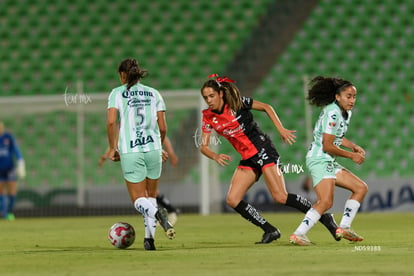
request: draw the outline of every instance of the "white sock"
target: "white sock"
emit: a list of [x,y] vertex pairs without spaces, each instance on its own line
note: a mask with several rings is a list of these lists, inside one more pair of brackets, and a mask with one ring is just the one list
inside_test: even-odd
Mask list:
[[[152,238],[155,238],[155,235],[157,223],[157,219],[154,217],[147,217],[147,223],[146,221],[147,227],[150,233]],[[157,207],[157,203],[156,198],[147,198],[148,200],[152,205],[158,209]]]
[[321,216],[315,209],[312,208],[308,210],[308,211],[305,215],[304,219],[294,233],[296,235],[306,235],[306,234],[319,220]]
[[158,208],[158,206],[156,198],[152,197],[148,197],[147,199],[151,202],[154,207]]
[[148,218],[150,217],[145,217],[143,216],[144,223],[145,237],[146,238],[153,238],[152,234],[149,227],[147,226],[149,225]]
[[134,203],[134,205],[135,209],[145,217],[148,216],[154,218],[157,211],[157,209],[151,202],[151,201],[144,197],[139,197],[141,198],[136,199]]
[[348,199],[346,202],[342,219],[340,223],[340,227],[343,228],[350,228],[353,220],[354,220],[355,217],[360,206],[360,203],[357,201],[352,199]]
[[139,197],[141,198],[136,199],[134,203],[134,206],[137,211],[141,213],[144,219],[145,233],[145,238],[154,238],[155,236],[156,222],[155,215],[158,209],[157,208],[154,204],[152,199],[150,199],[143,197]]

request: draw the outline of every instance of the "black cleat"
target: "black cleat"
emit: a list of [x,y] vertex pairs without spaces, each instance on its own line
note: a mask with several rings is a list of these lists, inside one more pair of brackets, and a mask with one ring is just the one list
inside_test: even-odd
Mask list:
[[154,242],[154,239],[152,238],[145,238],[144,241],[144,249],[147,250],[156,250]]
[[340,241],[341,239],[341,237],[339,237],[336,235],[336,231],[338,227],[333,216],[334,215],[330,213],[326,213],[322,215],[319,221],[327,228],[333,237],[336,241]]
[[265,232],[262,237],[262,240],[258,242],[255,243],[257,244],[265,244],[270,243],[275,240],[279,239],[281,236],[280,232],[276,227],[275,231],[271,232]]
[[156,196],[156,198],[158,206],[160,207],[164,207],[170,215],[170,213],[175,213],[177,214],[180,213],[180,210],[174,207],[171,203],[164,195],[160,194]]
[[175,236],[175,231],[172,225],[171,224],[168,220],[168,213],[166,209],[164,208],[159,208],[155,216],[161,226],[164,230],[166,235],[169,239],[173,239]]

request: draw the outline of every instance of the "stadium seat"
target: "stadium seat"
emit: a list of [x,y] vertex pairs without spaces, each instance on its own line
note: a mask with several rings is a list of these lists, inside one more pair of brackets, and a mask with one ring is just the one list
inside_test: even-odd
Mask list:
[[[46,94],[53,95],[62,94],[66,86],[73,89],[78,79],[83,80],[85,89],[89,93],[108,91],[118,83],[116,67],[122,58],[133,56],[151,73],[146,81],[161,90],[189,88],[198,89],[207,74],[224,71],[272,0],[262,1],[241,0],[238,5],[228,1],[137,1],[129,3],[105,0],[89,2],[74,0],[70,2],[43,3],[31,2],[23,5],[18,1],[6,1],[0,12],[2,24],[0,31],[2,39],[0,88],[2,96]],[[319,1],[301,29],[286,48],[253,96],[273,104],[287,128],[298,129],[298,146],[290,147],[279,146],[283,157],[295,160],[303,157],[304,134],[303,129],[303,76],[332,75],[348,78],[357,83],[360,95],[364,95],[366,102],[356,110],[349,132],[361,142],[375,159],[357,169],[361,176],[373,175],[378,171],[387,177],[399,170],[399,166],[385,166],[392,163],[400,164],[401,173],[410,173],[408,164],[413,162],[410,137],[413,112],[411,90],[414,36],[413,20],[414,4],[408,1],[386,1],[379,4],[374,0],[358,1],[358,5],[351,5],[349,1]],[[66,172],[69,165],[72,172],[76,167],[76,150],[76,139],[74,126],[76,122],[76,116],[36,115],[22,117],[21,124],[30,135],[21,135],[23,151],[30,152],[27,162],[32,164],[35,172],[31,185],[69,185],[77,180],[75,176]],[[119,173],[119,168],[112,166],[96,171],[96,161],[106,145],[104,128],[94,126],[102,124],[99,117],[87,121],[86,139],[95,143],[86,150],[88,155],[86,165],[87,181],[99,185],[112,181]],[[43,154],[45,144],[50,144],[57,154],[68,155],[68,159],[62,160]],[[270,121],[260,120],[261,126],[273,134],[278,148],[280,140]],[[180,123],[187,114],[177,113],[170,123],[171,130],[181,129]],[[396,135],[405,130],[398,146],[388,142],[389,134]],[[63,184],[56,183],[56,172],[64,169]],[[47,162],[54,162],[54,174],[41,167],[53,165]],[[233,172],[224,171],[223,178],[228,180]],[[312,108],[314,121],[320,110]],[[381,149],[389,149],[388,154],[382,155]],[[391,126],[386,131],[381,121]],[[68,143],[57,146],[57,140]],[[384,100],[383,95],[395,95]],[[41,162],[36,161],[37,156],[41,156]],[[378,128],[382,131],[378,134],[374,131]],[[376,141],[371,145],[367,141]]]
[[[172,43],[179,41],[184,48],[182,52],[190,52],[191,48],[195,49],[195,57],[202,55],[217,47],[216,41],[228,47],[221,49],[219,59],[215,61],[217,67],[225,68],[228,59],[249,33],[244,30],[253,26],[259,14],[264,12],[267,1],[260,3],[245,1],[236,6],[223,2],[213,4],[200,2],[189,3],[180,1],[176,2],[151,2],[129,3],[105,1],[86,3],[76,0],[69,3],[58,2],[48,5],[37,3],[28,4],[23,8],[12,2],[7,3],[10,16],[6,17],[2,38],[14,38],[9,47],[4,48],[6,58],[4,62],[10,66],[13,62],[8,51],[16,50],[23,53],[25,47],[18,43],[29,36],[29,42],[42,42],[37,49],[41,51],[40,58],[50,66],[44,66],[46,70],[40,70],[37,79],[44,81],[35,85],[43,94],[54,94],[60,85],[59,80],[61,76],[73,82],[74,71],[85,73],[86,77],[94,85],[89,88],[93,91],[105,91],[109,85],[107,78],[101,78],[101,74],[108,76],[113,72],[113,68],[102,66],[101,71],[91,69],[101,67],[100,60],[117,58],[117,63],[121,57],[136,55],[136,51],[131,51],[130,45],[136,45],[142,54],[142,60],[150,56],[156,59],[155,64],[164,64],[153,68],[153,72],[161,69],[165,64],[165,55],[176,56],[175,47],[171,47]],[[176,78],[174,66],[167,65],[168,74],[162,74],[167,81],[154,81],[167,85],[175,85],[179,89],[191,84],[186,79],[183,84]],[[198,72],[191,69],[198,66],[198,61],[182,54],[175,64],[185,64],[189,74],[196,76]],[[212,16],[220,18],[220,24],[213,24],[211,16],[208,21],[198,15],[200,8]],[[18,92],[17,86],[8,82],[1,83],[13,93]],[[40,63],[37,59],[29,61],[29,69]],[[28,21],[18,21],[16,14],[24,15]],[[153,54],[156,48],[165,48],[169,50],[161,50],[161,54]],[[185,36],[192,33],[195,40],[188,40]],[[200,44],[204,52],[199,53],[197,49]],[[220,28],[220,32],[205,33]],[[57,66],[56,60],[67,66]],[[30,82],[35,82],[30,78],[22,76]],[[16,29],[13,35],[7,30]],[[159,10],[169,11],[160,15]],[[29,71],[21,72],[30,76]],[[180,25],[181,31],[175,27]],[[31,38],[31,33],[37,35]],[[175,87],[160,87],[170,89]],[[141,15],[137,17],[136,11]],[[239,22],[232,19],[237,18]]]

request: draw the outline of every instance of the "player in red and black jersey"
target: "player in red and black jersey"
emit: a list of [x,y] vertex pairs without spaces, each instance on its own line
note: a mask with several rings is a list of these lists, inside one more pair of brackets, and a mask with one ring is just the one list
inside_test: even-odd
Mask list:
[[[213,129],[220,135],[227,139],[241,156],[241,160],[233,175],[226,199],[226,203],[236,211],[244,218],[255,225],[262,228],[264,232],[262,239],[259,243],[269,243],[280,238],[280,231],[266,220],[252,205],[244,201],[243,198],[248,190],[259,178],[263,174],[267,186],[271,195],[276,202],[293,207],[305,213],[311,208],[311,202],[305,198],[299,195],[287,193],[283,175],[279,167],[279,155],[271,140],[258,126],[254,120],[251,110],[261,111],[266,113],[275,126],[284,142],[292,145],[296,140],[295,131],[284,128],[272,106],[252,99],[241,96],[239,91],[233,80],[215,75],[210,75],[217,78],[206,81],[201,89],[201,94],[209,108],[203,110],[202,135],[200,150],[202,154],[215,161],[222,166],[228,165],[231,160],[229,155],[213,152],[209,147],[210,136]],[[323,214],[320,220],[328,229],[334,237],[337,226],[331,214]]]

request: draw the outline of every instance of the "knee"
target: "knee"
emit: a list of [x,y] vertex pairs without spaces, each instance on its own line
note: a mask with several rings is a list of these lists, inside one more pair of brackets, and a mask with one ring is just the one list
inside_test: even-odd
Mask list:
[[360,184],[357,190],[357,193],[361,195],[363,197],[365,197],[366,193],[367,195],[368,189],[368,185],[364,182],[363,181],[361,186]]
[[327,198],[319,200],[318,204],[321,208],[322,209],[325,211],[330,209],[331,207],[332,209],[333,203],[333,198]]

